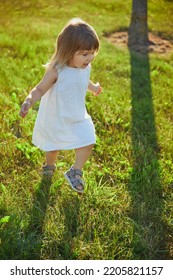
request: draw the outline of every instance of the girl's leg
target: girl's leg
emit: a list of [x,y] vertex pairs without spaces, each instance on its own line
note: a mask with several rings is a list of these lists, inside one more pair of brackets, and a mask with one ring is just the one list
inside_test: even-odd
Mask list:
[[82,193],[84,189],[84,183],[81,179],[82,175],[82,171],[81,170],[88,159],[92,152],[93,145],[94,144],[87,146],[81,148],[75,149],[76,156],[74,165],[73,166],[73,167],[64,174],[69,183],[72,188],[73,189],[80,193]]
[[81,170],[86,162],[90,156],[92,152],[92,149],[94,145],[93,144],[91,145],[76,149],[75,150],[76,155],[75,162],[72,168],[71,168],[64,174],[70,185],[74,190],[80,193],[82,193],[84,189],[84,183],[81,179],[82,175],[82,171]]
[[55,164],[55,162],[57,158],[58,152],[57,150],[53,151],[46,152],[46,164],[49,166],[54,166]]
[[[92,149],[94,145],[93,144],[91,145],[76,149],[75,151],[76,155],[75,162],[73,166],[73,169],[81,170],[86,162],[89,158],[92,152]],[[77,191],[82,192],[83,192],[83,189],[84,185],[83,187],[84,181],[81,185],[80,180],[79,183],[75,186],[77,187],[75,187]],[[75,175],[75,178],[81,180],[82,173],[82,171],[80,175],[80,173]]]
[[56,158],[57,160],[58,151],[54,150],[56,151],[52,151],[46,152],[46,163],[43,167],[43,175],[47,175],[52,176],[56,168],[55,164]]
[[92,152],[92,147],[93,149],[94,144],[91,145],[79,148],[75,150],[76,155],[75,162],[73,166],[74,169],[79,169],[81,170],[86,162],[89,158]]

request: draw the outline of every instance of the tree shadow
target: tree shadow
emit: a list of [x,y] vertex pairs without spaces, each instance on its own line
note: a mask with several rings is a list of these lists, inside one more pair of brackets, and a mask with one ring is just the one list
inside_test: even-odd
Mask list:
[[150,73],[150,64],[147,46],[142,55],[137,53],[131,48],[129,46],[131,69],[131,94],[132,116],[132,125],[131,130],[132,138],[133,170],[129,184],[129,191],[131,195],[132,205],[131,218],[134,225],[133,239],[132,243],[133,249],[133,259],[170,259],[166,246],[166,231],[162,216],[164,205],[162,195],[162,185],[160,176],[159,155],[160,149],[157,142],[157,135],[155,122],[154,111]]

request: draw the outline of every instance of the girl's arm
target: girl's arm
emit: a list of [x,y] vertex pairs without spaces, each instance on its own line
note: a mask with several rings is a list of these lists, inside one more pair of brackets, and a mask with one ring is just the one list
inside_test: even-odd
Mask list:
[[29,108],[34,105],[37,101],[41,99],[41,98],[47,91],[56,81],[58,76],[57,70],[54,68],[50,68],[52,69],[47,70],[42,79],[36,86],[37,87],[34,87],[26,98],[24,102],[21,107],[20,112],[19,114],[23,117],[25,117],[28,112]]
[[89,81],[88,90],[93,93],[94,97],[95,96],[99,95],[102,91],[102,88],[99,83],[94,84],[91,80]]

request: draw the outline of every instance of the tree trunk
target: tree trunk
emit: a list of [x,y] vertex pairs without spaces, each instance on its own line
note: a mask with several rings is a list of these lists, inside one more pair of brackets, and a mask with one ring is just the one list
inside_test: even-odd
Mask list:
[[145,47],[147,46],[149,42],[148,37],[148,33],[147,14],[147,0],[133,0],[132,3],[132,10],[131,21],[128,34],[129,38],[128,39],[128,43],[129,47],[137,47],[141,46]]

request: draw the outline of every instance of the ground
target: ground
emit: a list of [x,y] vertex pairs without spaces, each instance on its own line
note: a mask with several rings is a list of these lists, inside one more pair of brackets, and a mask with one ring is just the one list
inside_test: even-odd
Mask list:
[[[149,35],[149,44],[147,48],[147,51],[151,53],[157,53],[161,55],[168,54],[172,52],[173,50],[173,44],[168,40],[164,38],[162,38],[150,32]],[[108,41],[112,43],[118,47],[127,47],[128,39],[128,33],[124,31],[122,32],[118,32],[112,33],[106,36],[108,40]],[[140,46],[136,46],[136,51],[140,53],[142,53],[146,52],[146,47]]]

